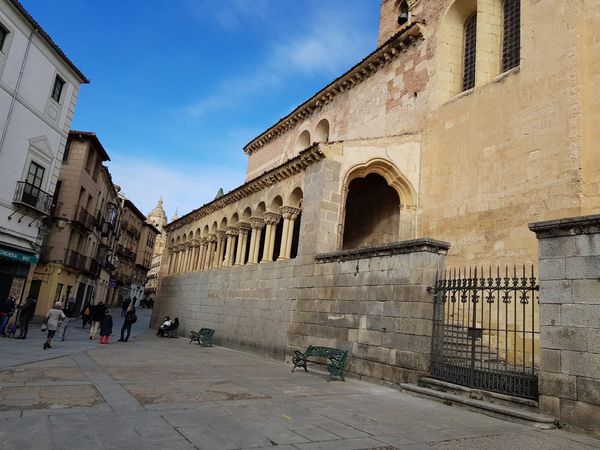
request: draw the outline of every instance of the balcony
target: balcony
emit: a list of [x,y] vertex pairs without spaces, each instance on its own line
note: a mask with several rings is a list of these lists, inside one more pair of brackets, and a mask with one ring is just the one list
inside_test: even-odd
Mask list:
[[101,273],[102,266],[98,261],[98,260],[91,258],[89,258],[89,267],[86,272],[92,277],[97,279],[100,275],[100,271]]
[[136,240],[140,238],[140,232],[135,226],[130,223],[126,221],[122,221],[121,228],[131,235]]
[[136,253],[128,249],[119,243],[117,246],[117,254],[119,254],[132,261],[135,261],[136,257]]
[[65,255],[64,262],[63,260],[64,265],[65,265],[82,272],[86,271],[87,261],[87,257],[79,253],[69,249],[67,249]]
[[48,216],[51,211],[53,198],[50,194],[27,182],[19,181],[17,185],[13,201],[13,203],[22,205]]
[[84,207],[79,207],[76,211],[74,222],[74,224],[81,226],[84,229],[88,231],[92,231],[95,225],[96,220],[93,215],[91,215]]

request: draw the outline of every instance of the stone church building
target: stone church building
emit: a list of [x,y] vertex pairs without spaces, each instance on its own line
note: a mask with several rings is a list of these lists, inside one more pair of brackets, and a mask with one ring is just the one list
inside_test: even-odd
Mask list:
[[[555,218],[600,213],[600,37],[600,2],[581,0],[382,0],[377,49],[243,147],[249,159],[245,184],[165,226],[167,237],[154,313],[155,325],[165,315],[180,317],[183,333],[205,327],[217,329],[215,339],[222,345],[249,350],[282,359],[312,343],[350,350],[349,372],[395,382],[414,381],[430,368],[433,308],[431,290],[443,268],[524,264],[538,266],[538,242],[527,224]],[[539,354],[537,331],[532,330],[528,345]]]

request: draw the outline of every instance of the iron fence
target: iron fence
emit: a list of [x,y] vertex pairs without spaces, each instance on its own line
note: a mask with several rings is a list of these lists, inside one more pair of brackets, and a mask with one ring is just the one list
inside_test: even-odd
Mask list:
[[456,270],[447,272],[436,282],[434,302],[434,331],[432,353],[431,376],[442,380],[471,387],[533,399],[537,399],[538,391],[537,362],[539,358],[539,308],[538,295],[539,287],[532,267],[529,273],[524,266],[518,269],[515,265],[511,270],[505,268],[503,275],[498,267],[495,271],[482,269]]

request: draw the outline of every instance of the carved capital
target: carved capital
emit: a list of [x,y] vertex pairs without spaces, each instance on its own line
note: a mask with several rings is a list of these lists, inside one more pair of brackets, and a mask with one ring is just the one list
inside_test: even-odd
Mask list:
[[279,214],[272,212],[266,212],[264,215],[264,219],[265,223],[273,225],[277,225],[280,221],[282,216]]
[[245,222],[241,222],[237,224],[238,228],[241,233],[244,232],[250,231],[252,227],[250,223]]
[[262,218],[254,217],[253,217],[249,220],[251,220],[251,227],[254,229],[261,230],[264,228],[265,224],[265,220],[263,220]]
[[226,231],[226,235],[229,236],[237,236],[239,233],[239,229],[236,227],[227,227]]
[[226,233],[226,231],[220,230],[216,230],[215,233],[216,239],[219,240],[223,240]]
[[297,218],[301,211],[299,208],[288,206],[283,206],[279,209],[282,214],[284,219],[290,220],[294,220]]

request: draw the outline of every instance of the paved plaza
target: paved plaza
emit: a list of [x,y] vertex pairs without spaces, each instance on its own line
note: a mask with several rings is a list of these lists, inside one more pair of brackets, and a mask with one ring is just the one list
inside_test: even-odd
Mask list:
[[[114,334],[111,345],[103,346],[87,339],[86,334],[76,329],[49,351],[41,350],[42,334],[34,327],[27,341],[0,339],[0,449],[235,449],[258,448],[281,449],[580,449],[600,448],[600,442],[589,437],[557,430],[545,431],[496,419],[458,408],[410,396],[395,389],[352,379],[328,382],[325,374],[316,371],[291,373],[290,364],[220,347],[203,348],[184,339],[159,339],[147,327],[148,313],[142,310],[133,341],[117,344]],[[116,330],[122,319],[115,317]]]

